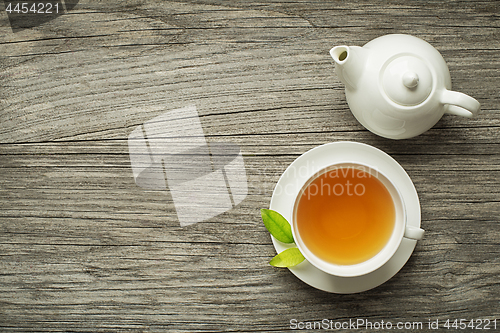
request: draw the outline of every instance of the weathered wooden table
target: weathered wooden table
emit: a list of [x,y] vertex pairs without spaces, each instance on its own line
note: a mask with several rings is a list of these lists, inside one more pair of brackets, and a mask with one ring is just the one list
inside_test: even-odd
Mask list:
[[[412,331],[428,331],[428,322],[438,320],[442,331],[445,321],[499,318],[500,230],[500,81],[500,3],[496,1],[265,1],[261,2],[204,0],[180,2],[160,0],[111,2],[83,0],[73,8],[66,0],[67,13],[40,25],[12,32],[4,6],[0,15],[0,331],[5,332],[220,332],[264,332],[289,330],[293,319],[305,324],[325,319],[341,322],[364,319],[374,322],[423,322],[423,326]],[[288,271],[267,265],[275,251],[258,209],[268,207],[273,188],[286,167],[300,155],[319,144],[347,140],[370,144],[390,154],[406,169],[419,193],[425,236],[404,268],[390,281],[367,292],[347,295],[329,294],[307,286]],[[474,120],[445,115],[434,128],[417,138],[399,141],[381,138],[365,130],[350,113],[342,86],[334,72],[328,49],[339,44],[362,45],[376,37],[391,33],[409,33],[428,41],[439,50],[449,65],[454,89],[470,95],[482,102],[481,112]],[[135,184],[130,162],[127,138],[136,127],[162,113],[189,105],[196,105],[207,142],[233,142],[241,147],[248,180],[248,196],[238,206],[216,217],[184,228],[180,227],[170,191],[144,190]],[[343,331],[365,331],[351,327]]]

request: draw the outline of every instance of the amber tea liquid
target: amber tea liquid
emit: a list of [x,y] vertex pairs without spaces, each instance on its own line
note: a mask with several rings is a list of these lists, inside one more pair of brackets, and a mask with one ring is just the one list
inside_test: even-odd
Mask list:
[[297,230],[305,246],[318,257],[330,263],[341,265],[351,265],[363,262],[371,258],[381,251],[389,240],[394,229],[396,216],[394,202],[389,192],[378,178],[361,168],[353,167],[341,167],[329,171],[317,177],[306,187],[296,203],[295,214],[295,222]]

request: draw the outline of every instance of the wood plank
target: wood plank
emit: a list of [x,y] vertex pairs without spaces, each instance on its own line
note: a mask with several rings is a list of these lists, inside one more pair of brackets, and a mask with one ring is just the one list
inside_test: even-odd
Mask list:
[[[0,13],[0,328],[4,332],[289,332],[291,318],[301,321],[368,319],[374,322],[422,321],[426,332],[428,320],[500,318],[499,256],[500,192],[500,100],[498,75],[500,71],[499,1],[373,1],[364,4],[357,1],[200,1],[126,0],[118,3],[83,0],[72,11],[38,27],[12,34],[5,11]],[[408,172],[419,194],[425,236],[404,268],[393,278],[381,286],[361,294],[339,295],[324,293],[301,282],[287,270],[274,268],[266,264],[276,253],[260,217],[259,208],[268,207],[274,186],[288,165],[307,150],[329,142],[350,140],[370,144],[392,155]],[[404,32],[423,38],[437,47],[449,65],[454,89],[475,97],[482,103],[481,112],[474,120],[445,115],[435,127],[417,138],[399,141],[380,138],[365,130],[350,113],[342,86],[334,72],[328,49],[337,44],[362,45],[379,35]],[[170,191],[143,190],[134,183],[126,139],[136,127],[166,111],[196,104],[206,139],[210,142],[233,142],[241,147],[249,185],[248,197],[235,208],[209,220],[181,229]]]

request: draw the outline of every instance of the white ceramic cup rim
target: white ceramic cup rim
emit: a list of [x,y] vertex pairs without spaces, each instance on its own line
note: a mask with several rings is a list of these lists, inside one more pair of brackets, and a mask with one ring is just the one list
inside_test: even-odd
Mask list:
[[[292,206],[291,221],[291,226],[294,239],[297,246],[306,259],[314,266],[328,274],[344,277],[350,277],[361,276],[373,272],[385,264],[396,252],[405,234],[407,217],[404,201],[402,196],[396,185],[384,174],[377,169],[363,163],[346,161],[336,163],[321,169],[306,180],[299,190]],[[381,251],[371,258],[363,262],[352,265],[339,265],[328,262],[318,257],[306,247],[297,231],[295,213],[299,199],[303,192],[312,181],[320,176],[337,168],[344,168],[346,167],[354,167],[367,172],[376,177],[386,188],[389,192],[393,200],[396,213],[394,229],[388,241]]]

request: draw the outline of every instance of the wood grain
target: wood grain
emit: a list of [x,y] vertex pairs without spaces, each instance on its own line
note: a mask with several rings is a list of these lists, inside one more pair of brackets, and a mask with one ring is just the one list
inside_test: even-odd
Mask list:
[[[367,319],[374,321],[421,321],[454,319],[499,318],[500,170],[499,1],[260,1],[149,1],[129,0],[110,2],[83,0],[72,11],[38,27],[12,33],[5,11],[0,14],[0,331],[9,332],[275,332],[288,331],[292,317],[300,321]],[[328,294],[309,287],[288,272],[266,264],[275,253],[269,235],[260,220],[259,209],[268,206],[273,188],[282,172],[296,157],[319,144],[348,140],[370,144],[390,154],[406,169],[419,193],[425,236],[404,268],[386,284],[361,294],[345,295]],[[342,86],[334,72],[327,50],[338,44],[362,45],[372,39],[387,33],[408,33],[427,40],[439,50],[449,65],[454,89],[474,96],[482,103],[480,115],[473,119],[445,116],[434,128],[415,139],[399,141],[383,139],[365,130],[349,112]],[[135,185],[128,154],[127,137],[135,127],[163,112],[195,103],[208,142],[234,142],[242,148],[250,190],[247,197],[237,208],[204,222],[181,229],[169,191],[145,191]]]

